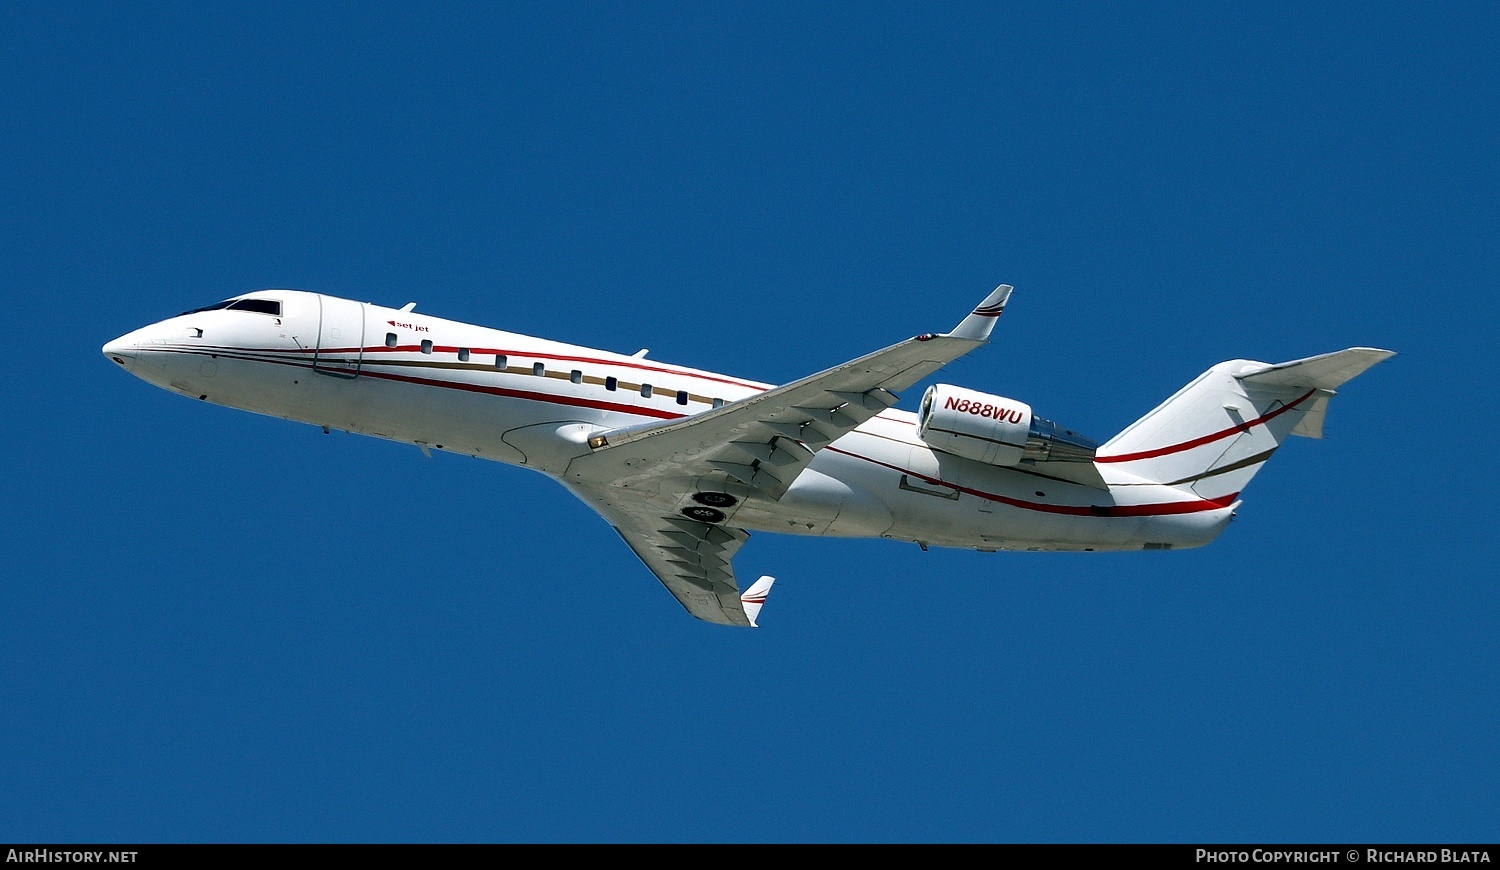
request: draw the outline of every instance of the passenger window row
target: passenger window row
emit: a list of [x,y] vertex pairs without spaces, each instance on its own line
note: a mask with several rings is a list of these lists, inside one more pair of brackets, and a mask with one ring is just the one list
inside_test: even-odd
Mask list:
[[[601,380],[597,378],[586,378],[581,370],[573,369],[566,376],[572,384],[593,383],[601,383],[607,391],[616,392],[620,386],[619,380],[613,376],[606,377]],[[677,404],[686,406],[692,398],[696,398],[717,408],[725,404],[724,399],[695,397],[685,390],[679,390],[673,394]],[[509,371],[507,355],[503,354],[496,354],[494,360],[494,368],[500,371]],[[545,363],[538,361],[531,365],[531,375],[541,377],[548,376]],[[642,384],[638,387],[641,397],[652,398],[656,392],[652,384]],[[398,347],[399,338],[395,332],[388,332],[385,337],[385,347],[392,348]],[[471,361],[471,349],[466,347],[458,347],[457,356],[460,361],[467,362]],[[432,354],[434,349],[433,340],[424,339],[419,346],[423,354]],[[554,377],[563,377],[562,373],[555,373]]]

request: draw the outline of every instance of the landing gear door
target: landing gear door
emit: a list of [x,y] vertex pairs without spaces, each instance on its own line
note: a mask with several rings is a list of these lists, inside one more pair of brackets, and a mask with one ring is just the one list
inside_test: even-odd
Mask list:
[[314,371],[328,375],[349,378],[357,377],[360,370],[364,340],[364,303],[319,294],[320,320],[318,343],[314,358]]

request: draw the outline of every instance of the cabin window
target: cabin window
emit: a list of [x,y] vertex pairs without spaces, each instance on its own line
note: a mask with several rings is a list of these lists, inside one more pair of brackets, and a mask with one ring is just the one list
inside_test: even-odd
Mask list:
[[461,347],[458,351],[458,360],[466,362],[470,360],[470,349],[466,347]]
[[421,341],[421,352],[425,354],[431,354],[433,351],[433,342],[429,339]]
[[609,391],[616,391],[618,386],[618,379],[612,375],[605,378],[605,388]]
[[653,391],[652,385],[648,384],[642,384],[640,390],[640,396],[648,398],[652,397]]
[[689,395],[686,390],[679,390],[676,394],[676,401],[678,405],[688,405]]
[[545,364],[541,362],[535,362],[532,367],[532,374],[535,376],[545,376]]
[[583,379],[583,373],[579,370],[575,369],[570,372],[570,381],[574,384],[581,384]]
[[387,333],[385,337],[385,346],[389,348],[396,348],[398,340],[397,334],[392,332],[393,333]]
[[507,357],[503,354],[497,354],[495,358],[495,368],[504,371],[507,367]]
[[721,398],[714,398],[712,401],[712,407],[717,408],[721,407],[725,404],[725,400]]

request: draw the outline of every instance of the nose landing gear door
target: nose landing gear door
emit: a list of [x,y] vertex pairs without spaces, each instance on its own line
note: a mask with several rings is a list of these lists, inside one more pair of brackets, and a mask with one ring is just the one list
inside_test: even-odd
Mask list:
[[317,348],[314,358],[314,370],[323,374],[351,379],[359,375],[364,341],[364,303],[320,295],[320,322]]

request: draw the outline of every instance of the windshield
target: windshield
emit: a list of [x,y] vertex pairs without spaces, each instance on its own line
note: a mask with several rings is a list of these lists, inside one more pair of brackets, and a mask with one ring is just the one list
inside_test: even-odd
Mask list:
[[184,315],[208,311],[225,309],[241,311],[249,311],[277,316],[281,316],[281,302],[277,300],[265,299],[230,299],[208,306],[183,312]]
[[235,300],[231,299],[220,302],[213,305],[203,307],[183,312],[179,316],[207,311],[223,309],[228,308]]

